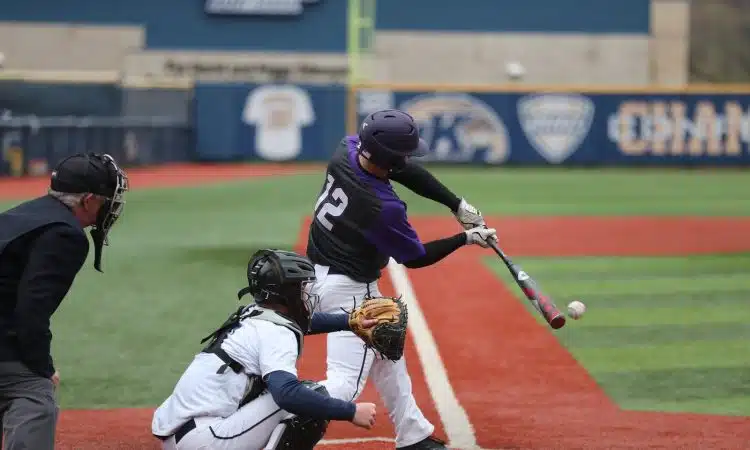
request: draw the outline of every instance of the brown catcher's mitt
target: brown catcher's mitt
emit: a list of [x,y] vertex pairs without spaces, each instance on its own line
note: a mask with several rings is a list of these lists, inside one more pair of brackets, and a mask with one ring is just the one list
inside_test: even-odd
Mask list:
[[[368,347],[372,348],[383,356],[393,361],[399,360],[403,355],[407,329],[407,307],[400,298],[386,297],[367,298],[360,306],[350,313],[349,322],[351,330],[363,340]],[[378,323],[373,327],[364,329],[361,322],[366,319],[378,319]]]

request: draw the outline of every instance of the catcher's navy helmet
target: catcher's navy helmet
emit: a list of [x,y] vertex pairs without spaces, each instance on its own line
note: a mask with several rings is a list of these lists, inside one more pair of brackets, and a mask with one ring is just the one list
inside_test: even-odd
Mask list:
[[399,110],[383,110],[371,114],[362,122],[359,132],[360,145],[359,150],[360,154],[377,166],[390,171],[395,171],[403,168],[408,158],[426,155],[427,145],[425,141],[420,138],[418,126],[411,115]]
[[309,294],[311,285],[316,279],[314,265],[309,259],[296,253],[282,250],[268,249],[262,249],[252,255],[247,268],[248,287],[242,289],[238,294],[240,298],[246,294],[252,294],[257,305],[277,304],[287,307],[287,315],[291,318],[306,332],[309,328],[311,316],[317,305],[317,296]]

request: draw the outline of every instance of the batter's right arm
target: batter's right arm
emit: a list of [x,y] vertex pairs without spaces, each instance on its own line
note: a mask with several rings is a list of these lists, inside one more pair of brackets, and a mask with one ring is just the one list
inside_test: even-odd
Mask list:
[[376,246],[379,252],[392,258],[397,262],[409,268],[419,268],[435,264],[464,245],[471,244],[488,245],[484,240],[495,237],[495,230],[482,227],[469,229],[449,237],[433,241],[423,244],[407,219],[405,207],[397,203],[393,202],[384,207],[379,218],[367,235],[372,243]]
[[422,197],[432,200],[449,208],[454,214],[458,212],[459,207],[461,203],[461,199],[442,183],[431,173],[428,170],[417,164],[410,162],[403,169],[390,175],[390,179],[401,184]]
[[406,167],[402,170],[392,174],[389,178],[401,184],[422,197],[427,198],[444,205],[450,209],[456,219],[465,230],[485,226],[485,221],[480,211],[464,199],[457,196],[426,169],[419,165],[414,163],[407,163]]
[[429,266],[438,262],[464,245],[476,244],[484,247],[488,246],[485,241],[491,237],[495,237],[495,229],[481,228],[471,229],[457,234],[450,237],[429,242],[424,245],[425,252],[423,256],[408,261],[404,261],[403,265],[409,268],[419,268]]

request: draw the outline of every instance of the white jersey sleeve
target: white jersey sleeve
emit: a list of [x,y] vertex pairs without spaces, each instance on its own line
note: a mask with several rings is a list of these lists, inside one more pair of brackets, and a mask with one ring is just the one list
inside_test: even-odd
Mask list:
[[296,337],[292,331],[284,327],[265,320],[258,320],[246,319],[240,327],[229,334],[222,344],[222,348],[226,351],[228,355],[245,367],[247,373],[265,377],[268,373],[278,370],[283,370],[297,376],[296,365],[298,354],[298,346]]
[[264,336],[264,341],[259,352],[259,367],[262,378],[272,372],[281,370],[297,376],[297,370],[296,366],[298,355],[298,346],[297,339],[292,331],[282,326],[274,325],[268,334]]

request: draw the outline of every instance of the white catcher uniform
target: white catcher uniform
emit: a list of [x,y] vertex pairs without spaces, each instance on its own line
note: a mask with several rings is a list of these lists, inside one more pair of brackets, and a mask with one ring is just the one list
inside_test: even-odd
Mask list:
[[[198,353],[177,383],[172,393],[155,411],[152,423],[152,434],[167,437],[162,446],[163,450],[244,449],[264,449],[277,425],[290,414],[278,407],[269,393],[265,392],[243,406],[239,406],[258,378],[278,370],[297,375],[296,365],[302,342],[289,320],[266,308],[258,308],[264,310],[261,316],[242,320],[240,324],[221,344],[221,349],[242,366],[241,373],[234,373],[218,355],[211,353]],[[173,434],[192,418],[196,427],[182,436]]]

